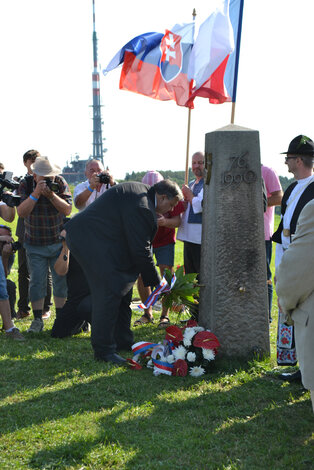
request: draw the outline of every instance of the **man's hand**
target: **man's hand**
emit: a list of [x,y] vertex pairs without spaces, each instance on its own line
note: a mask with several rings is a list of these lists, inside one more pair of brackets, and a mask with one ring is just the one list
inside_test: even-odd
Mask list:
[[43,196],[43,191],[45,187],[47,187],[46,181],[45,180],[41,180],[36,183],[36,186],[32,194],[35,198],[39,199],[42,194]]
[[191,203],[193,198],[194,198],[194,195],[190,188],[186,185],[183,185],[182,187],[182,191],[184,198],[184,200]]
[[66,246],[66,230],[64,229],[61,231],[59,236],[62,242],[63,246]]
[[[101,183],[98,174],[95,172],[89,179],[89,183],[92,190],[96,189],[97,192],[99,192],[101,187],[103,183]],[[109,172],[108,170],[104,170],[99,174],[103,174],[108,176],[109,178],[109,182],[110,186],[113,186],[115,183],[113,177]]]
[[158,227],[162,227],[166,226],[167,221],[165,217],[162,215],[158,214],[157,222],[158,226]]
[[99,192],[101,185],[101,183],[99,181],[99,176],[98,178],[96,171],[89,179],[89,184],[92,190],[96,189]]
[[109,176],[109,182],[110,186],[114,186],[116,184],[113,177],[109,172],[108,170],[107,173]]
[[48,199],[52,199],[55,193],[48,187],[45,181],[43,182],[46,184],[42,185],[41,192],[42,190],[42,195]]
[[2,250],[2,254],[5,255],[9,256],[12,252],[13,254],[12,245],[10,242],[8,242],[4,244]]

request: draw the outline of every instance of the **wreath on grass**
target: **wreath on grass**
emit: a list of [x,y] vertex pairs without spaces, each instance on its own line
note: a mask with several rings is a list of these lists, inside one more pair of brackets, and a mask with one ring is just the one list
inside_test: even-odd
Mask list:
[[185,376],[189,373],[191,376],[198,377],[210,371],[212,367],[212,361],[215,360],[220,343],[217,338],[210,330],[206,330],[200,326],[193,320],[189,320],[186,326],[181,328],[177,326],[170,326],[166,329],[166,333],[164,341],[159,343],[141,342],[135,343],[132,347],[133,355],[133,359],[126,359],[133,370],[140,370],[144,366],[152,368],[155,376],[162,374],[177,376]]

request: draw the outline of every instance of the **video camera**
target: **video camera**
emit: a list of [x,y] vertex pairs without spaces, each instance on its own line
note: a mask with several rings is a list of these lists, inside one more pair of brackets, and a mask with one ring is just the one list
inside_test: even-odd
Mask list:
[[52,191],[57,194],[59,194],[60,189],[59,188],[59,184],[53,181],[48,177],[45,177],[45,181],[48,188]]
[[4,189],[6,188],[12,191],[16,190],[19,186],[19,183],[13,180],[13,172],[6,171],[2,174],[0,174],[0,200],[2,200],[7,206],[11,207],[15,207],[19,205],[21,201],[21,197],[12,194],[4,193]]

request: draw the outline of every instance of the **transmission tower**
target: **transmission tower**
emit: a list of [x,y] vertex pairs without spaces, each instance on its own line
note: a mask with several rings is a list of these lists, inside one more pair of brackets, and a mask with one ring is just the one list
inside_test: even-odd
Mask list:
[[95,0],[93,0],[93,57],[94,67],[92,75],[93,95],[93,106],[92,104],[93,112],[93,159],[99,159],[103,164],[103,150],[102,127],[101,109],[100,98],[100,85],[98,67],[97,41],[97,37],[95,25]]

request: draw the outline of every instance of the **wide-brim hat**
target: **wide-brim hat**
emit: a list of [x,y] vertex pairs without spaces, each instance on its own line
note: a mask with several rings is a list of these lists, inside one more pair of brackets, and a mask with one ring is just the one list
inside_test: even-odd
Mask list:
[[36,174],[40,176],[44,176],[46,177],[59,175],[61,172],[61,168],[57,165],[52,165],[49,160],[48,157],[44,156],[39,156],[41,157],[37,157],[35,161],[31,166],[32,171]]
[[314,142],[308,137],[304,135],[299,135],[292,140],[289,145],[288,151],[280,153],[283,154],[307,155],[314,156]]

